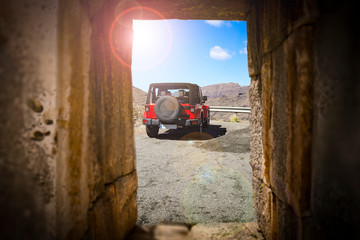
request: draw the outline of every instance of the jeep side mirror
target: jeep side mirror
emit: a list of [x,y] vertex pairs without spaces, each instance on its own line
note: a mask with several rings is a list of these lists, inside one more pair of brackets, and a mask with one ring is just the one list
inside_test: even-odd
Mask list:
[[203,96],[202,99],[203,102],[207,101],[207,96]]

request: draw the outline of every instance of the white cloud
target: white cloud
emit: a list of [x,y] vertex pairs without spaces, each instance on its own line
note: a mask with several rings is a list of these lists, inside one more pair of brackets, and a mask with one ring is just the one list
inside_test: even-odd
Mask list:
[[239,50],[239,53],[242,54],[247,54],[247,47],[242,48],[244,49]]
[[247,50],[247,41],[242,42],[245,44],[245,47],[240,50],[239,51],[240,54],[247,54],[248,53]]
[[228,51],[229,50],[223,49],[219,46],[215,46],[210,49],[210,57],[216,60],[219,60],[224,61],[229,59],[233,57],[228,53]]
[[225,26],[230,27],[232,26],[230,22],[218,20],[206,20],[205,22],[210,25],[216,27],[220,28],[221,27],[225,25]]

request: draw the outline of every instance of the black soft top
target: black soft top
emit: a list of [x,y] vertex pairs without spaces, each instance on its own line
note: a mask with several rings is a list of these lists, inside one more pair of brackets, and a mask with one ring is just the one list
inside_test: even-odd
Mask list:
[[150,83],[149,89],[153,88],[151,87],[166,88],[175,88],[173,89],[179,88],[179,89],[183,88],[187,88],[191,90],[193,90],[190,88],[197,88],[198,90],[199,86],[197,84],[187,83],[152,83],[151,85]]
[[199,87],[197,84],[187,83],[151,83],[149,87],[147,99],[147,104],[151,103],[150,102],[150,94],[153,88],[166,89],[188,89],[190,90],[189,103],[193,105],[198,101],[200,101],[199,91]]

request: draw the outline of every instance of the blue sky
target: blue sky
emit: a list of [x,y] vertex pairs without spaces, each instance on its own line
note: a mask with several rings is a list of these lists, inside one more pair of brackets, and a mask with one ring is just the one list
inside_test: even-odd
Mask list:
[[189,82],[204,86],[213,84],[233,82],[243,85],[250,85],[250,79],[248,74],[246,21],[216,21],[194,20],[154,20],[150,21],[138,20],[134,20],[134,35],[132,68],[133,86],[137,87],[147,92],[150,83],[157,82]]

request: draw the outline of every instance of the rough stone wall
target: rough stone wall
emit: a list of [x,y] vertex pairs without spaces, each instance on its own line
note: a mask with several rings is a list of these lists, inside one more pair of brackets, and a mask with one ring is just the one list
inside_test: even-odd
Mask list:
[[[121,239],[134,227],[137,217],[136,199],[137,179],[135,165],[135,151],[133,139],[132,98],[132,88],[130,68],[121,64],[115,57],[110,49],[109,38],[109,30],[117,14],[125,6],[121,6],[116,1],[69,1],[59,3],[60,12],[59,33],[59,111],[59,146],[61,150],[57,166],[57,217],[58,223],[57,234],[61,239],[65,238],[78,239],[85,237],[92,239]],[[131,62],[131,41],[132,21],[120,23],[115,33],[116,38],[114,45],[121,46],[121,56]]]
[[[108,37],[113,20],[126,8],[142,5],[159,10],[166,18],[194,19],[248,20],[249,71],[251,78],[250,98],[252,107],[251,120],[251,163],[254,173],[253,181],[255,205],[259,222],[266,239],[324,239],[349,237],[360,231],[360,194],[358,190],[359,174],[359,135],[360,89],[357,80],[359,66],[356,33],[355,7],[344,1],[297,1],[275,0],[242,1],[232,0],[174,1],[170,0],[50,1],[46,0],[16,1],[0,1],[0,37],[1,121],[0,174],[1,238],[58,239],[71,238],[122,239],[136,223],[136,196],[137,182],[132,122],[131,72],[129,67],[122,65],[111,52]],[[130,64],[131,60],[131,39],[127,38],[131,32],[131,18],[144,19],[158,19],[159,15],[137,13],[120,21],[113,35],[115,51]]]
[[[127,9],[140,6],[140,1],[69,1],[59,2],[59,28],[58,32],[59,50],[59,131],[58,135],[60,152],[57,164],[57,234],[60,238],[123,239],[135,224],[137,218],[136,199],[137,180],[135,166],[135,157],[133,135],[131,69],[125,64],[121,64],[118,58],[131,65],[131,49],[132,19],[157,19],[161,17],[145,11],[136,11],[125,14],[123,18],[116,20],[112,39],[117,58],[110,49],[109,40],[110,31],[115,19]],[[224,18],[229,8],[218,0],[219,9],[213,8],[207,9],[204,3],[164,1],[162,6],[158,1],[147,1],[144,5],[155,9],[168,18],[178,18],[187,17],[185,9],[189,9],[195,20],[203,12],[211,15],[216,14]],[[244,11],[229,11],[232,19],[237,13],[242,19],[245,15]]]
[[57,112],[56,108],[57,68],[56,24],[57,20],[57,1],[39,0],[30,1],[5,0],[0,2],[0,135],[0,221],[1,225],[0,239],[50,239],[55,237],[55,166],[57,149],[56,144],[56,126]]
[[[167,0],[139,0],[135,1],[131,0],[127,0],[133,2],[135,6],[143,6],[152,8],[158,11],[167,19],[198,19],[221,20],[246,20],[247,15],[249,10],[249,0],[183,0],[179,1]],[[145,13],[142,17],[142,19],[150,19],[159,18],[159,16],[149,15]]]
[[[2,210],[1,219],[2,227],[1,238],[57,239],[78,239],[82,238],[111,239],[122,239],[135,224],[137,216],[136,201],[137,178],[135,167],[135,157],[133,135],[131,72],[129,67],[121,64],[111,51],[109,41],[110,28],[115,18],[126,9],[142,5],[154,8],[168,18],[191,19],[245,19],[248,8],[247,1],[135,1],[129,0],[93,1],[46,1],[42,0],[24,1],[6,1],[1,1],[1,27],[0,36],[1,58],[1,108],[4,112],[1,116],[1,204]],[[132,18],[143,19],[157,19],[161,17],[145,13],[133,13],[118,22],[113,35],[114,50],[122,59],[131,65],[131,47]]]
[[254,198],[258,219],[266,239],[331,239],[335,236],[341,237],[341,233],[350,236],[360,229],[358,216],[359,207],[354,205],[360,200],[354,184],[360,179],[356,173],[360,164],[355,160],[359,153],[359,148],[355,146],[359,141],[359,127],[355,119],[359,119],[359,86],[353,79],[357,72],[356,58],[351,49],[356,49],[353,35],[351,31],[351,5],[334,1],[275,1],[254,1],[251,6],[248,23],[249,72],[252,79],[250,91],[251,111],[251,164],[253,168],[253,178]]
[[61,239],[69,238],[72,239],[77,239],[83,236],[87,228],[87,215],[90,202],[88,177],[90,176],[89,168],[90,158],[88,150],[89,146],[89,127],[91,124],[89,121],[89,93],[90,45],[89,41],[91,32],[91,28],[89,22],[86,12],[78,1],[73,1],[71,5],[68,1],[62,1],[59,5],[58,42],[59,63],[58,80],[59,84],[58,89],[58,103],[59,107],[58,128],[58,137],[59,153],[56,168],[56,182],[57,187],[56,191],[57,201],[56,209],[57,215],[57,236]]
[[[121,239],[134,227],[137,217],[136,199],[137,179],[135,165],[135,152],[133,138],[132,99],[131,69],[119,63],[111,53],[108,39],[110,26],[115,17],[124,6],[124,1],[53,1],[36,0],[32,1],[0,1],[0,43],[1,109],[0,188],[1,224],[0,239],[80,239],[84,237],[91,239]],[[131,62],[131,40],[119,38],[115,44],[121,46],[123,57]],[[124,33],[128,37],[133,23],[128,22],[115,34]]]
[[248,21],[249,72],[252,79],[250,97],[252,107],[251,120],[251,164],[253,168],[253,176],[254,197],[259,223],[267,239],[294,239],[301,238],[304,230],[304,224],[310,213],[311,158],[313,125],[313,95],[314,73],[314,30],[318,12],[315,5],[310,1],[301,1],[293,2],[275,1],[257,1],[252,5]]

